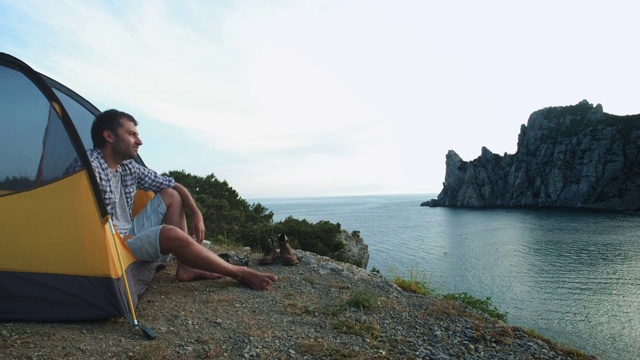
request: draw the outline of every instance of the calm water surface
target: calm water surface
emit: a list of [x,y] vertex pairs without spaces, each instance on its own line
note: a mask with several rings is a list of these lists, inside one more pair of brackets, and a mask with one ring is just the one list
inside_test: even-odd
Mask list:
[[368,269],[376,268],[389,276],[391,272],[403,274],[411,268],[423,271],[433,286],[441,292],[466,292],[479,298],[489,297],[501,311],[507,311],[510,324],[529,328],[558,342],[574,346],[605,359],[640,359],[640,214],[557,210],[428,208],[419,206],[420,202],[434,198],[435,194],[293,199],[250,199],[249,202],[259,202],[273,212],[275,222],[290,215],[313,222],[324,220],[340,223],[346,231],[358,230],[369,247],[370,258]]

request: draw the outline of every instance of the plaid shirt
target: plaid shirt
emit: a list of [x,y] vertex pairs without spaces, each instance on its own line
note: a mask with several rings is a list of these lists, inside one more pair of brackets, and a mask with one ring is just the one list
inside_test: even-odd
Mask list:
[[[154,171],[138,164],[133,160],[126,160],[117,167],[117,171],[121,174],[121,183],[124,190],[127,207],[131,216],[135,192],[139,189],[148,191],[152,191],[156,193],[164,189],[173,187],[175,183],[173,178],[160,175]],[[113,207],[118,195],[114,191],[110,178],[109,168],[101,153],[98,149],[89,149],[87,153],[97,178],[109,214],[113,217],[114,212]]]

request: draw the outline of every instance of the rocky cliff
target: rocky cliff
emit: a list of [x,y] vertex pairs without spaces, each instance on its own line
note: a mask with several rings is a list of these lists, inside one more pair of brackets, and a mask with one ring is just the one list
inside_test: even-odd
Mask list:
[[335,253],[330,255],[331,258],[340,261],[352,264],[362,268],[366,269],[368,264],[369,258],[368,245],[363,240],[357,231],[351,234],[344,230],[343,229],[338,235],[336,240],[341,242],[345,245],[343,249]]
[[[465,306],[434,295],[420,295],[402,290],[378,274],[305,251],[297,250],[300,262],[297,266],[257,265],[261,254],[252,254],[248,266],[277,275],[279,280],[266,291],[256,291],[246,288],[229,278],[179,283],[174,277],[177,261],[171,261],[166,269],[159,272],[138,304],[136,311],[138,319],[158,333],[154,341],[145,341],[140,331],[121,318],[106,320],[57,323],[35,322],[0,322],[0,359],[178,359],[182,360],[207,359],[467,359],[596,359],[571,347],[559,345],[528,330],[496,320]],[[213,248],[217,252],[232,252],[228,249]]]
[[468,162],[464,161],[451,149],[446,156],[446,172],[442,190],[437,198],[424,202],[422,206],[479,207],[562,207],[625,210],[640,210],[640,157],[638,153],[640,142],[640,115],[620,116],[604,113],[601,104],[595,106],[584,100],[574,106],[550,107],[532,113],[526,125],[521,126],[516,153],[500,156],[483,147],[480,157]]

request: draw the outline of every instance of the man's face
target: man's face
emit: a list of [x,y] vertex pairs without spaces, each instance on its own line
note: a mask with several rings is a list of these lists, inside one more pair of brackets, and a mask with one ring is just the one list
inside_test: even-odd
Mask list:
[[120,119],[120,126],[114,135],[112,146],[114,154],[118,156],[122,161],[135,158],[138,152],[138,148],[143,144],[140,138],[134,123],[125,119]]

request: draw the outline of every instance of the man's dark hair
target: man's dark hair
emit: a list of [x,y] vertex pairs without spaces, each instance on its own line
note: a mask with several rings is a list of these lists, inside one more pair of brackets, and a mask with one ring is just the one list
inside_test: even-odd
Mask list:
[[111,109],[100,113],[102,114],[97,115],[92,124],[91,131],[91,136],[94,148],[103,148],[106,144],[106,140],[103,135],[104,130],[108,130],[115,134],[120,125],[120,120],[125,120],[133,122],[136,127],[138,124],[134,117],[127,113],[115,109]]

